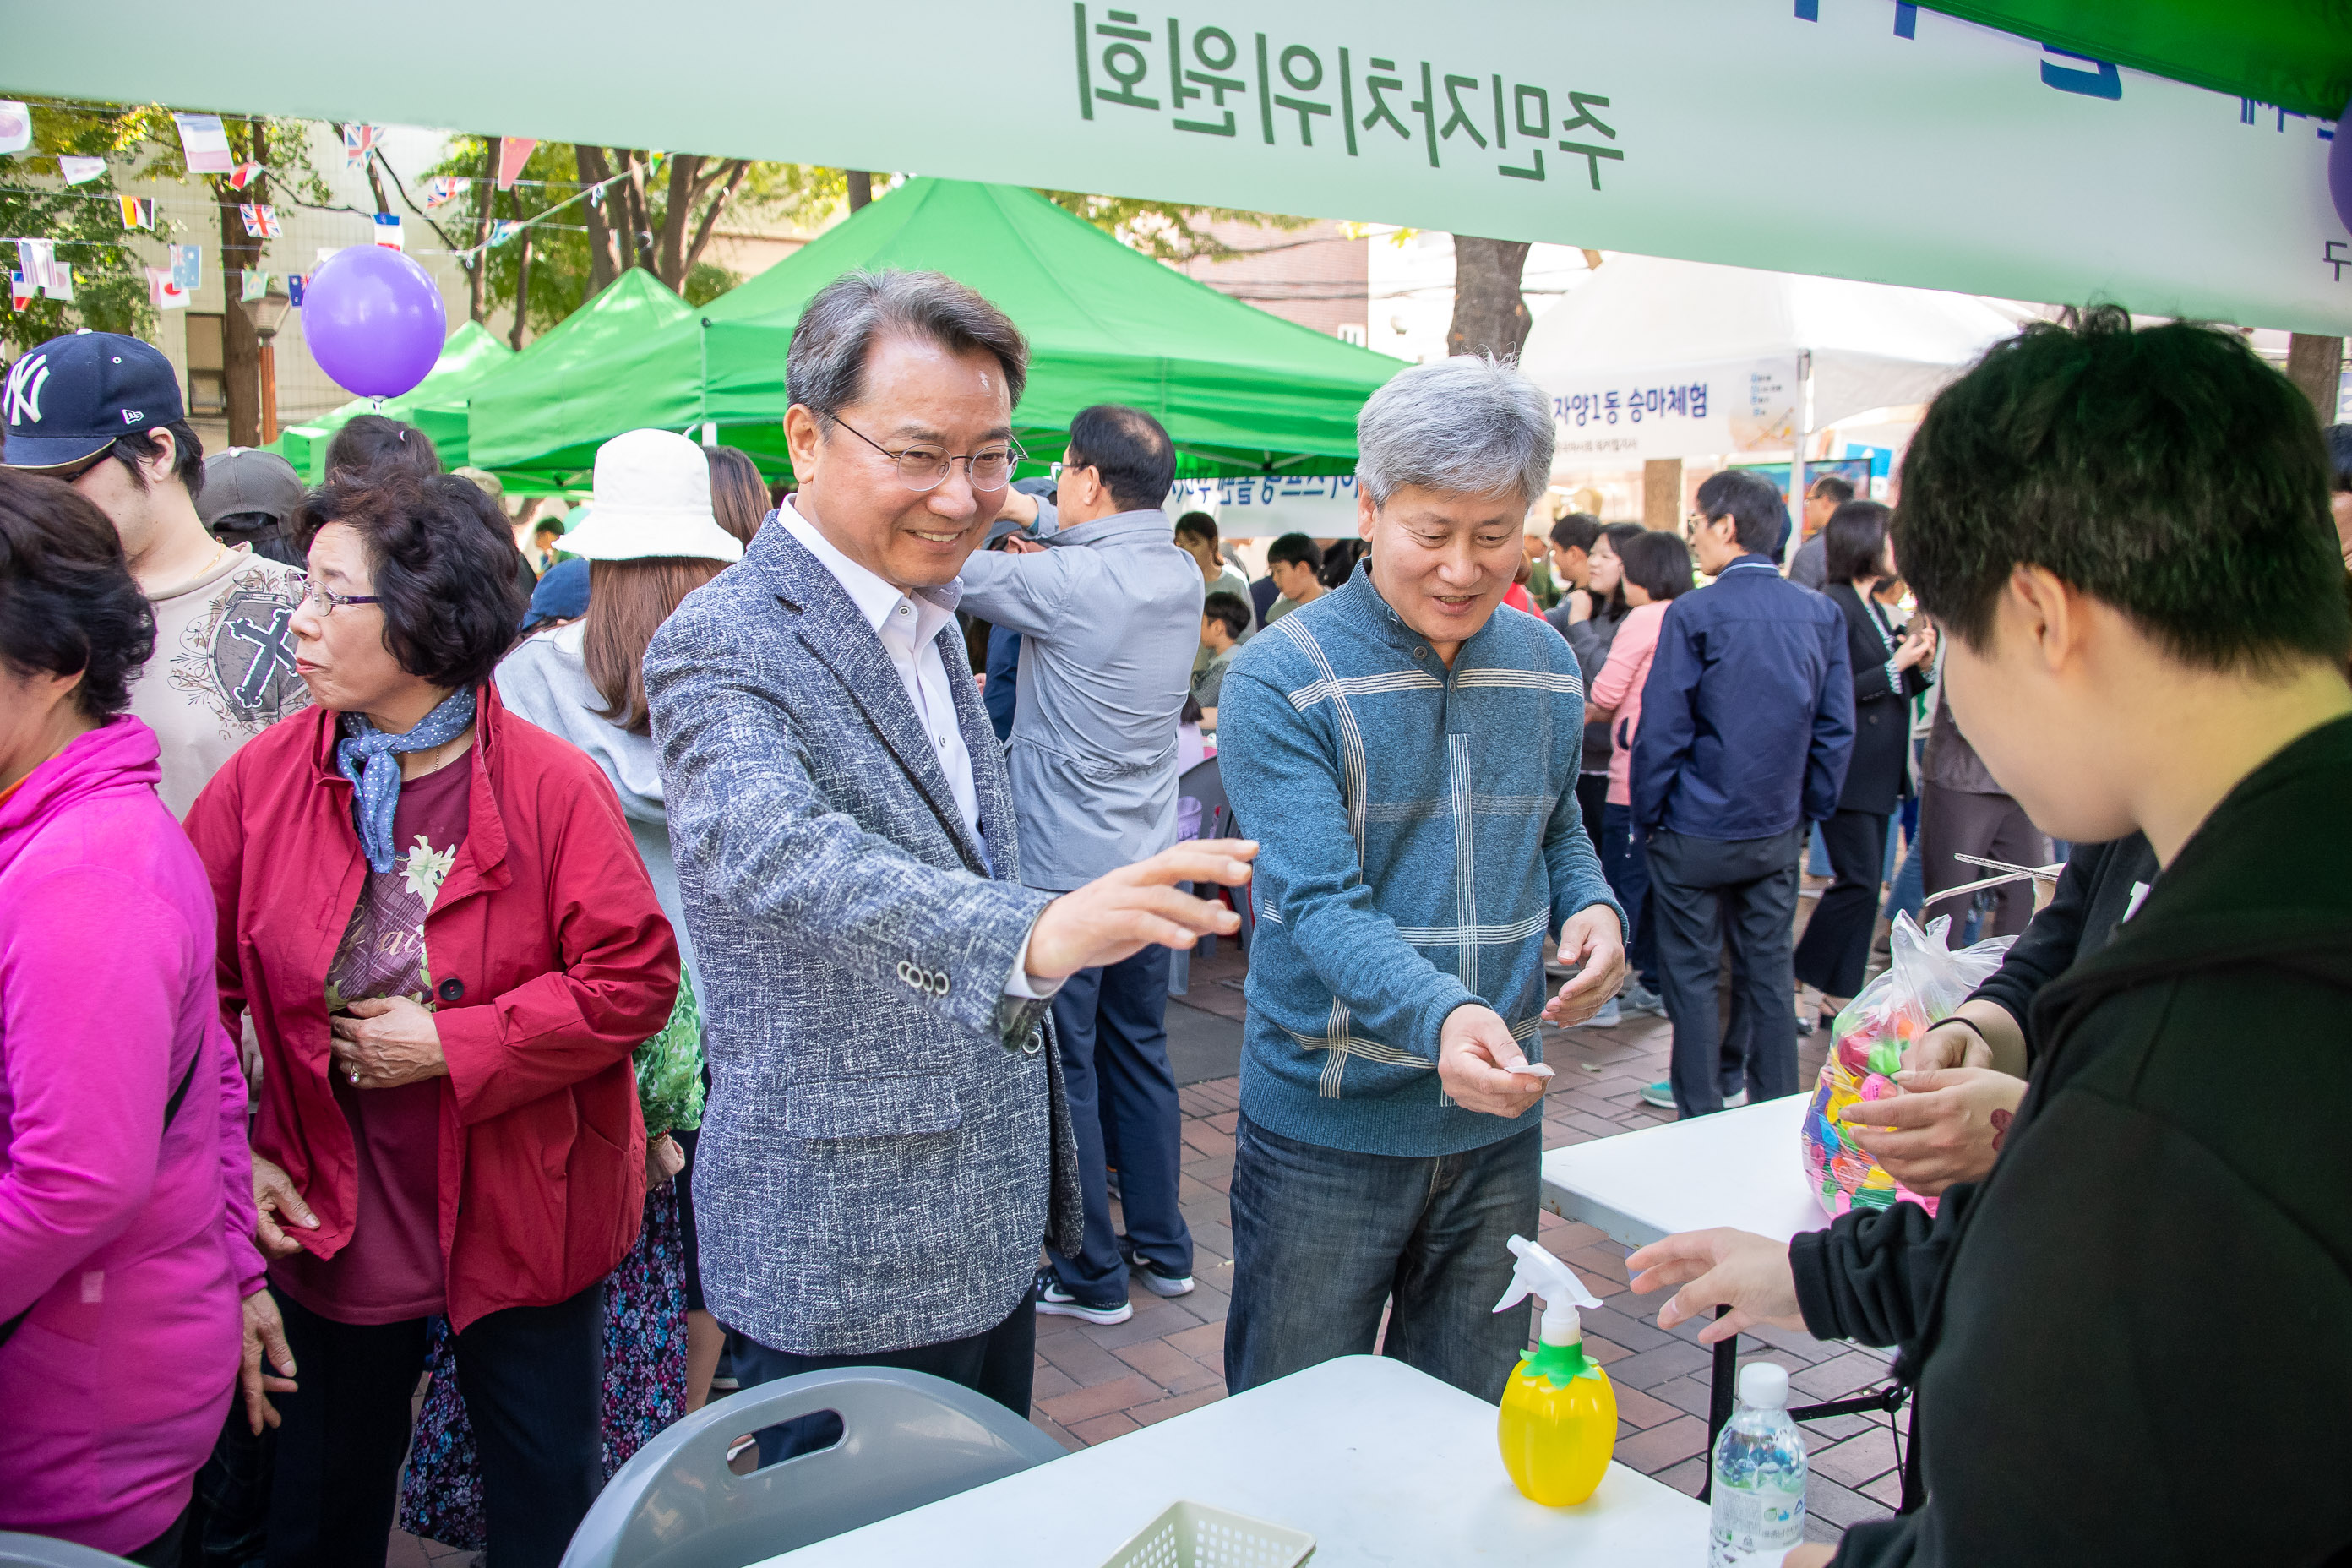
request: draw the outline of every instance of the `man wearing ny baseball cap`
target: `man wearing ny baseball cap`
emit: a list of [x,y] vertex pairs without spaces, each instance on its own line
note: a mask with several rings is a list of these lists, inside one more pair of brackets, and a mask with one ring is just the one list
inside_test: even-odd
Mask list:
[[163,354],[141,340],[118,334],[85,331],[50,340],[27,352],[10,367],[0,395],[7,426],[0,465],[68,481],[110,517],[121,540],[131,572],[155,610],[156,651],[131,688],[131,711],[155,731],[162,746],[160,795],[175,816],[183,816],[213,773],[252,735],[310,700],[295,667],[289,625],[304,592],[302,570],[217,542],[206,530],[195,505],[205,479],[202,446],[186,422],[176,376]]

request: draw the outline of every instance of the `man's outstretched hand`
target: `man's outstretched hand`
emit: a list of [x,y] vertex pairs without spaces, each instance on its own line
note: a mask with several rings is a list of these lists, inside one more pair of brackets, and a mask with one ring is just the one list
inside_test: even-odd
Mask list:
[[1701,1329],[1699,1340],[1710,1345],[1761,1322],[1800,1331],[1804,1329],[1786,1244],[1729,1227],[1673,1235],[1635,1251],[1627,1259],[1633,1292],[1646,1295],[1669,1285],[1682,1287],[1660,1307],[1656,1320],[1663,1330],[1727,1307],[1727,1313]]
[[1202,934],[1230,934],[1239,929],[1239,916],[1222,903],[1181,892],[1174,883],[1208,882],[1241,888],[1247,883],[1258,846],[1254,840],[1193,840],[1106,875],[1048,903],[1032,930],[1025,969],[1033,979],[1053,983],[1082,970],[1117,963],[1154,943],[1188,951]]
[[1559,962],[1564,966],[1578,968],[1575,975],[1543,1009],[1543,1020],[1558,1026],[1580,1024],[1595,1015],[1622,988],[1625,973],[1624,934],[1617,913],[1605,904],[1591,904],[1563,921],[1558,944]]
[[1503,1018],[1487,1006],[1473,1003],[1455,1007],[1444,1021],[1438,1052],[1439,1080],[1446,1095],[1466,1110],[1515,1119],[1542,1098],[1552,1072],[1549,1067],[1531,1067]]

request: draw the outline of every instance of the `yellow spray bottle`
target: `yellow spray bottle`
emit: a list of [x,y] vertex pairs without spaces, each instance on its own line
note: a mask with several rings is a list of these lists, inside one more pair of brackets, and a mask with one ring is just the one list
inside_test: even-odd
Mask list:
[[1583,1354],[1578,1308],[1601,1306],[1566,1266],[1538,1245],[1514,1235],[1507,1244],[1518,1259],[1509,1291],[1495,1310],[1500,1313],[1533,1294],[1544,1300],[1537,1349],[1522,1353],[1501,1401],[1498,1435],[1504,1463],[1518,1489],[1535,1502],[1554,1507],[1582,1503],[1596,1490],[1612,1455],[1618,1418],[1613,1387],[1602,1368]]

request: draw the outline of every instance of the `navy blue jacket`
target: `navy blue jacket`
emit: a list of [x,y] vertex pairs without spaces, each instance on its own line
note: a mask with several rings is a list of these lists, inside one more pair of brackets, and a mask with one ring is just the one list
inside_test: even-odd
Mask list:
[[1633,816],[1643,829],[1724,840],[1763,838],[1835,814],[1855,736],[1853,685],[1844,621],[1832,601],[1783,579],[1766,556],[1751,552],[1732,563],[1711,586],[1675,598],[1667,609],[1646,683],[1631,773]]
[[985,663],[986,682],[982,693],[984,706],[990,717],[992,727],[1001,742],[1009,737],[1016,712],[1018,672],[1021,634],[1005,626],[992,625],[987,646]]

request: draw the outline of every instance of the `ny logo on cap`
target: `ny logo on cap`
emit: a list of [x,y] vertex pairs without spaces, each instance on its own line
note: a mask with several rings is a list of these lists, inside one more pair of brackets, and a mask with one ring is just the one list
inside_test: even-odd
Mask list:
[[10,370],[0,401],[5,401],[7,424],[39,423],[42,418],[40,405],[41,395],[49,374],[45,353],[20,360]]

